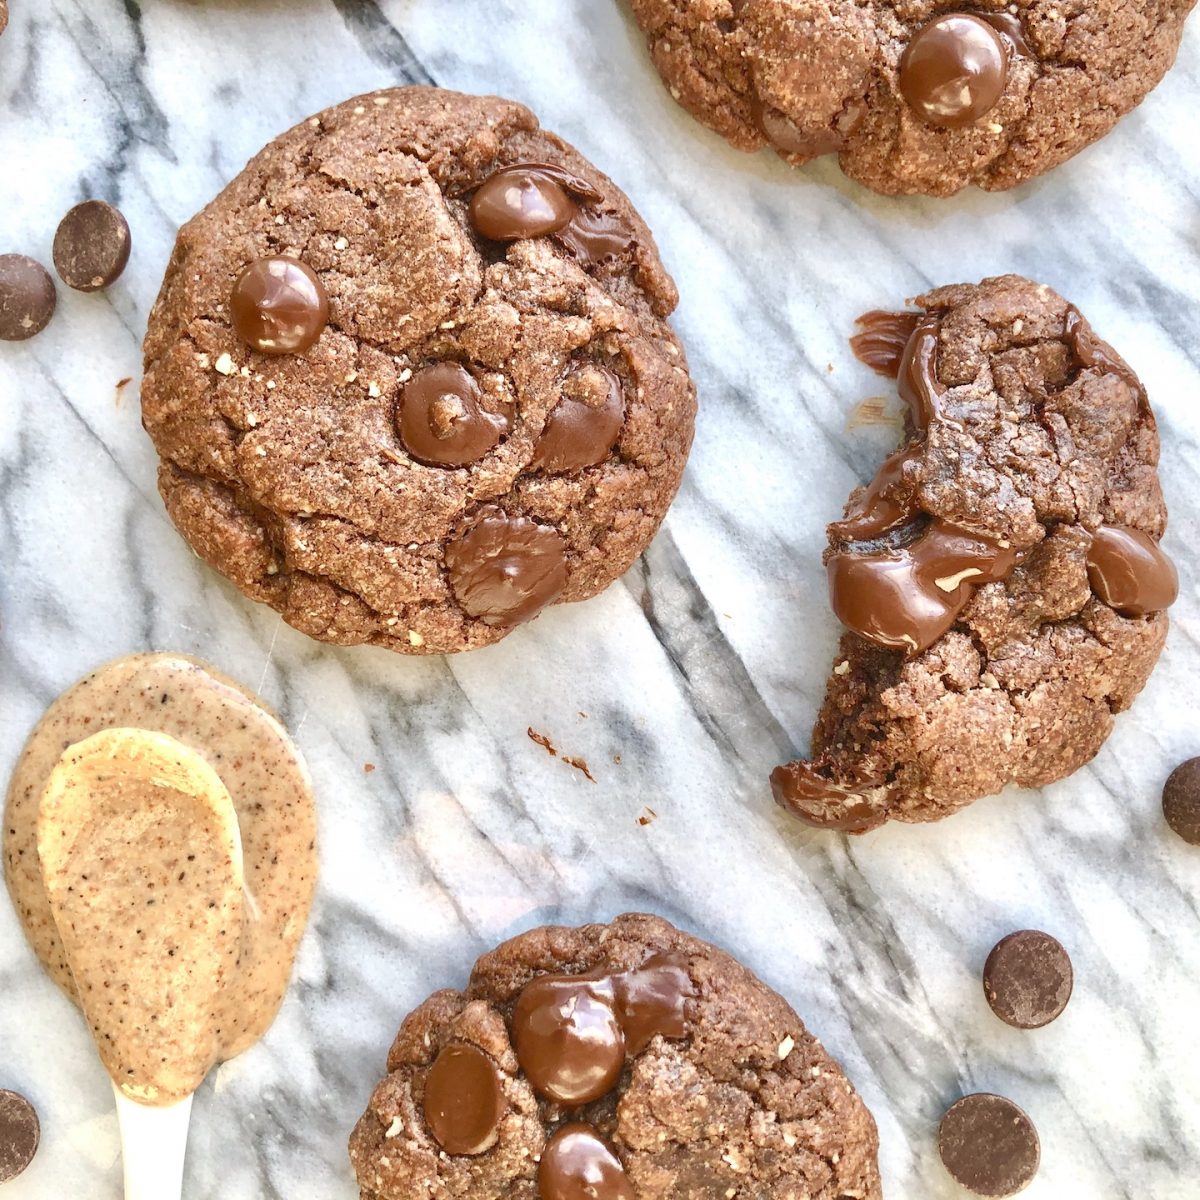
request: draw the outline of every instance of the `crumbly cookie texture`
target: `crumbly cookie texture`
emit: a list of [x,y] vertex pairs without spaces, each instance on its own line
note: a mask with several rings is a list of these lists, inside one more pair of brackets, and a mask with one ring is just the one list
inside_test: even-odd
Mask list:
[[[588,1121],[614,1149],[639,1200],[704,1200],[732,1195],[779,1200],[880,1200],[875,1122],[841,1071],[784,1001],[725,953],[649,915],[625,915],[606,925],[537,928],[506,943],[477,961],[468,990],[437,992],[405,1020],[388,1056],[388,1076],[380,1083],[351,1138],[350,1152],[364,1200],[411,1200],[431,1196],[453,1196],[462,1200],[538,1200],[538,1163],[549,1136],[566,1121]],[[695,993],[688,1006],[689,1034],[684,1040],[655,1039],[629,1063],[614,1092],[574,1113],[537,1097],[519,1069],[509,1029],[521,989],[538,975],[629,970],[664,952],[683,956]],[[451,1156],[442,1152],[423,1121],[423,1083],[441,1048],[463,1042],[488,1054],[500,1072],[508,1107],[494,1147],[476,1156]]]
[[[807,759],[779,768],[772,777],[777,799],[811,824],[860,832],[890,820],[936,820],[1011,783],[1035,788],[1065,777],[1092,758],[1147,681],[1164,644],[1169,621],[1164,610],[1128,616],[1104,601],[1089,583],[1089,562],[1101,527],[1131,528],[1157,543],[1168,520],[1156,470],[1160,441],[1145,393],[1130,369],[1067,302],[1045,285],[1010,276],[930,292],[916,303],[936,317],[935,414],[923,432],[909,426],[907,480],[918,521],[944,522],[1011,548],[1018,560],[1005,579],[978,586],[946,632],[920,653],[907,655],[852,632],[844,634]],[[826,560],[873,547],[846,546],[843,524],[833,524]],[[846,514],[862,511],[866,488],[851,495]],[[1169,562],[1154,548],[1163,572],[1174,577]]]
[[1011,32],[1003,93],[985,115],[958,129],[928,124],[906,101],[900,85],[902,57],[916,35],[949,9],[937,0],[630,0],[635,17],[647,35],[651,56],[675,100],[739,149],[753,151],[772,144],[783,158],[797,165],[827,153],[837,153],[845,174],[879,193],[949,195],[972,183],[992,191],[1013,187],[1062,163],[1104,135],[1158,83],[1175,60],[1185,19],[1196,0],[986,0],[949,10],[998,18]]
[[[617,187],[516,103],[425,88],[405,88],[361,96],[310,118],[265,148],[211,205],[183,227],[148,327],[142,419],[160,454],[159,488],[174,522],[199,555],[251,597],[273,606],[294,626],[317,639],[344,644],[371,643],[407,653],[446,653],[483,646],[504,636],[511,626],[469,615],[448,578],[447,549],[488,515],[524,535],[527,575],[562,602],[592,597],[628,568],[652,538],[679,485],[692,436],[696,400],[681,347],[665,322],[678,299],[648,230]],[[495,244],[478,236],[468,212],[472,192],[502,167],[532,161],[566,169],[630,240],[605,258],[584,259],[550,236]],[[486,410],[505,415],[505,436],[479,460],[462,467],[430,465],[412,457],[401,438],[396,405],[413,374],[441,363],[461,364],[474,379]],[[249,263],[279,255],[302,258],[328,293],[328,323],[313,346],[296,354],[263,355],[237,336],[229,315],[232,286]],[[611,453],[596,465],[560,472],[541,468],[537,442],[573,371],[608,371],[622,387],[626,415]],[[527,545],[539,536],[560,559],[545,570]],[[505,585],[504,558],[483,584]]]

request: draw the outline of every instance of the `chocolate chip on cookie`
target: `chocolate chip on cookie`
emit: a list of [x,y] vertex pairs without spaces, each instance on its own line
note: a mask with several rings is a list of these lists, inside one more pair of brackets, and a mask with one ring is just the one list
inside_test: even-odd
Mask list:
[[450,1044],[443,1048],[425,1077],[423,1103],[425,1121],[437,1142],[447,1153],[457,1155],[480,1155],[495,1144],[501,1120],[507,1107],[498,1070],[485,1053],[468,1044]]
[[562,1126],[551,1136],[542,1155],[538,1171],[538,1187],[540,1200],[638,1200],[617,1154],[597,1133],[593,1127],[583,1122],[573,1122]]
[[1034,930],[1023,930],[1007,936],[994,947],[986,962],[983,975],[984,992],[990,1007],[1002,1021],[1017,1028],[1029,1030],[1040,1028],[1057,1019],[1066,1008],[1073,992],[1073,971],[1070,958],[1062,944],[1048,934]]
[[[550,1200],[653,1200],[679,1196],[823,1196],[881,1200],[875,1123],[842,1073],[783,1000],[722,951],[679,932],[656,917],[626,915],[605,926],[534,929],[479,959],[466,991],[438,991],[405,1019],[388,1056],[387,1071],[351,1137],[350,1153],[364,1199],[407,1200],[442,1194],[473,1200],[509,1195]],[[458,1102],[464,1112],[484,1114],[478,1129],[493,1136],[488,1145],[472,1121],[466,1152],[450,1149],[441,1126],[444,1103],[429,1082],[448,1052],[469,1046],[487,1065],[476,1084],[464,1076]],[[735,1155],[730,1152],[730,1129],[739,1130]],[[502,1109],[494,1098],[497,1079],[504,1097]]]
[[313,269],[297,258],[277,255],[258,259],[245,267],[235,280],[229,304],[232,326],[240,339],[253,349],[266,354],[297,354],[309,349],[325,329],[329,316],[328,298],[321,280]]
[[398,406],[398,428],[404,447],[414,459],[427,464],[451,467],[468,465],[477,461],[494,448],[510,426],[510,419],[505,412],[490,413],[483,407],[481,390],[469,372],[459,364],[443,363],[420,369],[403,385]]
[[678,103],[742,151],[770,147],[793,165],[835,152],[846,175],[879,192],[949,195],[972,183],[990,190],[1007,189],[1052,169],[1104,135],[1158,83],[1174,61],[1192,0],[1111,0],[1050,11],[1038,0],[1018,0],[990,12],[950,9],[932,0],[826,0],[819,5],[773,0],[629,0],[635,17],[646,35],[652,60]]
[[1164,815],[1168,825],[1176,834],[1191,845],[1200,846],[1200,758],[1193,758],[1181,764],[1169,776],[1163,788],[1162,799]]
[[40,1122],[36,1111],[27,1099],[16,1092],[0,1089],[0,1184],[11,1181],[24,1172],[37,1153],[40,1142]]
[[939,1154],[948,1172],[962,1186],[982,1197],[1007,1197],[1015,1195],[1031,1183],[1040,1166],[1040,1143],[1036,1130],[1028,1116],[1012,1101],[994,1094],[978,1093],[964,1097],[949,1109],[941,1123],[938,1140]]
[[17,254],[0,254],[0,341],[23,341],[41,332],[55,313],[57,295],[52,278],[43,266],[32,258]]
[[69,287],[82,292],[92,292],[108,287],[120,277],[128,263],[131,250],[131,235],[127,221],[119,210],[101,200],[88,200],[72,208],[61,221],[55,235],[52,254],[55,267],[60,277]]
[[208,208],[184,226],[149,324],[142,401],[144,423],[160,454],[159,484],[172,520],[205,561],[312,637],[341,644],[370,643],[407,653],[449,653],[493,643],[547,605],[592,597],[627,570],[653,537],[678,487],[692,438],[696,402],[682,349],[665,321],[678,299],[648,230],[617,187],[516,103],[425,88],[401,88],[357,98],[308,120],[270,144]]
[[909,42],[900,60],[898,83],[900,91],[909,106],[928,123],[946,128],[960,128],[971,124],[994,109],[1004,94],[1008,73],[1010,52],[998,32],[984,19],[973,14],[947,13],[936,18],[917,32]]
[[1178,584],[1174,568],[1157,544],[1167,520],[1156,472],[1159,440],[1145,390],[1131,369],[1071,305],[1043,286],[1014,276],[934,291],[921,299],[922,313],[867,314],[853,347],[870,365],[894,375],[906,409],[904,442],[829,527],[825,560],[832,608],[846,627],[808,758],[776,769],[771,784],[777,801],[812,826],[862,833],[888,820],[933,821],[1010,783],[1035,788],[1066,776],[1093,757],[1112,728],[1113,714],[1130,706],[1159,657]]

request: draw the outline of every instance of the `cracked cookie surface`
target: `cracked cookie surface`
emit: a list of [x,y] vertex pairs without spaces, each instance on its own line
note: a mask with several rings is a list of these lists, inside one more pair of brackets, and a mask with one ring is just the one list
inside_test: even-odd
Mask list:
[[[928,0],[630,0],[634,16],[646,34],[654,63],[677,102],[740,149],[751,151],[769,146],[794,165],[835,152],[846,175],[880,193],[948,195],[971,183],[992,191],[1013,187],[1061,163],[1104,135],[1156,85],[1174,62],[1186,17],[1196,0],[984,0],[959,8]],[[932,75],[904,55],[933,24],[962,14],[977,43],[962,50],[958,66],[946,63],[944,40]],[[974,106],[960,103],[960,94],[982,81],[986,85]],[[915,91],[936,96],[937,104],[913,103]],[[974,17],[994,25],[981,31]]]
[[898,377],[909,406],[906,441],[870,484],[851,495],[844,520],[830,525],[826,556],[833,607],[847,626],[813,734],[810,757],[776,769],[772,781],[777,801],[811,825],[862,833],[888,820],[934,821],[1011,783],[1035,788],[1065,777],[1090,760],[1145,684],[1164,644],[1178,578],[1157,544],[1168,521],[1156,471],[1160,440],[1144,388],[1116,351],[1097,337],[1079,311],[1046,286],[1012,276],[932,291],[916,301],[925,314],[868,314],[855,347],[865,362]]
[[[665,322],[678,298],[646,227],[617,187],[516,103],[425,88],[403,88],[357,97],[307,120],[266,147],[211,205],[183,227],[148,327],[142,418],[160,454],[159,486],[172,519],[199,555],[244,591],[314,638],[344,644],[373,643],[404,653],[448,653],[493,643],[544,604],[594,596],[630,566],[652,538],[678,488],[691,440],[696,401],[682,349]],[[300,258],[328,295],[328,320],[315,343],[298,354],[263,354],[238,337],[229,311],[232,288],[249,263]],[[584,219],[555,235],[489,242],[472,225],[471,196],[502,169],[527,162],[570,184]],[[401,410],[408,385],[436,448],[457,416],[494,425],[495,438],[470,443],[469,461],[440,466],[414,445]],[[607,413],[602,454],[548,455],[541,435],[591,404]],[[429,398],[416,392],[442,366],[460,369],[463,396],[444,386]],[[624,416],[613,418],[611,390],[618,389]],[[446,550],[458,545],[459,571],[451,569]],[[477,557],[464,564],[464,543]]]
[[[784,1001],[723,951],[689,936],[656,916],[624,915],[608,925],[538,928],[505,943],[477,961],[466,991],[439,991],[406,1018],[388,1055],[388,1071],[351,1137],[350,1152],[364,1200],[407,1200],[430,1196],[454,1196],[464,1200],[544,1200],[548,1190],[539,1190],[539,1160],[556,1131],[590,1126],[616,1156],[609,1169],[623,1173],[626,1190],[599,1192],[646,1200],[711,1200],[731,1195],[778,1200],[880,1200],[875,1122],[841,1071]],[[688,981],[684,1036],[656,1036],[629,1056],[614,1089],[574,1109],[539,1097],[521,1068],[513,1028],[521,994],[538,977],[638,971],[659,955],[681,964]],[[476,1154],[444,1154],[426,1121],[428,1079],[447,1047],[480,1051],[493,1066],[504,1096],[494,1130],[490,1147]]]

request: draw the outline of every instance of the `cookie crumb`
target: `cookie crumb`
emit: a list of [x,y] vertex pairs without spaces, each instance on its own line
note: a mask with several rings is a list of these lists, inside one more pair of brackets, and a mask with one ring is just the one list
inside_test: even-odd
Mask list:
[[217,372],[225,376],[232,376],[237,372],[237,368],[228,352],[223,352],[216,361],[214,368]]

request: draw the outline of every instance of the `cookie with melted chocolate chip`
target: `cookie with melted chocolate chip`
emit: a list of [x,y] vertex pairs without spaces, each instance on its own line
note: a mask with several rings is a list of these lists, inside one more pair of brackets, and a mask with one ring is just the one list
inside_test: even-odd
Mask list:
[[425,88],[403,88],[362,96],[320,113],[268,145],[216,200],[182,229],[147,334],[142,418],[161,456],[159,485],[171,517],[198,554],[245,592],[315,638],[343,644],[372,643],[407,653],[449,653],[492,643],[551,604],[590,598],[626,570],[651,540],[677,489],[693,435],[695,396],[682,349],[666,322],[678,299],[647,228],[617,187],[518,104]]
[[917,301],[922,312],[868,313],[853,344],[859,358],[896,379],[906,410],[906,438],[870,483],[852,494],[843,519],[830,525],[825,560],[833,610],[846,627],[807,758],[777,768],[771,782],[779,803],[812,826],[862,833],[887,821],[934,821],[1011,783],[1035,788],[1065,777],[1092,758],[1146,682],[1160,654],[1179,580],[1160,543],[1168,519],[1156,472],[1160,443],[1147,394],[1131,368],[1073,306],[1046,286],[1010,276],[933,291]]
[[363,1200],[407,1200],[444,1195],[464,1200],[579,1200],[697,1200],[730,1196],[881,1200],[875,1122],[841,1071],[786,1003],[728,955],[652,915],[624,915],[607,925],[537,928],[506,943],[477,961],[466,991],[439,991],[406,1018],[388,1055],[387,1070],[350,1139],[350,1152]]
[[647,36],[652,59],[676,101],[742,151],[769,147],[794,166],[835,153],[845,174],[878,192],[949,195],[972,183],[990,191],[1010,188],[1055,167],[1104,135],[1158,83],[1174,62],[1192,0],[1124,0],[1062,6],[1042,0],[984,0],[955,9],[938,0],[629,0],[635,17]]

